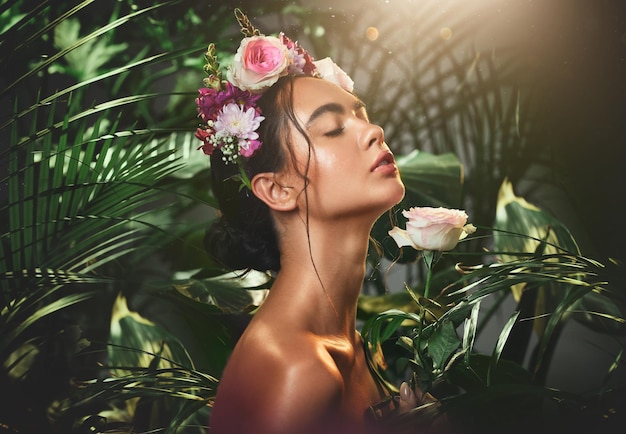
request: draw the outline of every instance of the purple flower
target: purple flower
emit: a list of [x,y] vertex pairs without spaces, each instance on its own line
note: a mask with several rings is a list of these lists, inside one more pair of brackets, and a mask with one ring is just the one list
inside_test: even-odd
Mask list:
[[249,157],[253,155],[257,149],[261,147],[262,143],[261,141],[254,139],[256,140],[248,140],[246,144],[243,146],[240,145],[239,147],[241,155],[245,157]]
[[252,156],[254,152],[261,144],[258,140],[258,134],[256,131],[265,117],[259,115],[254,107],[245,108],[241,105],[235,103],[231,103],[224,106],[218,115],[217,120],[214,125],[215,134],[219,141],[225,143],[237,142],[239,154],[245,157]]
[[287,48],[289,53],[290,63],[288,69],[290,74],[300,74],[311,75],[316,68],[313,62],[313,59],[307,51],[298,45],[298,43],[293,41],[281,32],[278,37]]
[[199,96],[195,101],[199,115],[203,121],[215,120],[219,111],[223,105],[219,103],[219,99],[221,92],[219,92],[214,88],[198,88]]
[[229,104],[237,104],[247,109],[252,107],[256,107],[256,103],[262,94],[252,94],[251,92],[240,89],[227,81],[224,90],[218,93],[216,99],[219,109]]
[[214,125],[215,133],[221,136],[232,136],[243,139],[257,139],[258,135],[255,131],[259,126],[261,121],[265,118],[258,116],[254,108],[250,108],[246,109],[238,104],[231,103],[223,107],[218,116],[218,118]]

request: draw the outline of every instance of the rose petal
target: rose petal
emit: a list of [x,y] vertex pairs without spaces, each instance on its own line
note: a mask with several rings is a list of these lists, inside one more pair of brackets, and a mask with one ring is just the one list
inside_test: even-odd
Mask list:
[[349,92],[353,92],[354,83],[347,73],[340,68],[334,61],[328,57],[313,62],[317,71],[323,79],[333,83],[339,86]]
[[394,226],[388,233],[394,240],[399,247],[403,247],[407,246],[412,247],[417,250],[421,250],[420,246],[416,246],[412,240],[408,235],[407,231]]
[[407,218],[406,229],[402,236],[409,239],[410,243],[403,241],[403,245],[410,245],[419,250],[438,251],[448,251],[453,249],[457,245],[459,240],[464,238],[469,234],[475,232],[475,227],[470,224],[465,224],[467,220],[467,214],[461,210],[449,209],[441,207],[437,208],[427,207],[413,207],[408,210],[403,210],[403,215]]
[[476,231],[476,227],[472,224],[468,224],[463,227],[463,232],[460,237],[459,240],[461,240],[465,238],[469,235],[474,233]]
[[289,61],[289,53],[287,48],[277,37],[262,35],[243,38],[234,58],[232,66],[227,71],[227,80],[242,90],[247,90],[256,94],[262,93],[276,82],[278,78],[287,74]]

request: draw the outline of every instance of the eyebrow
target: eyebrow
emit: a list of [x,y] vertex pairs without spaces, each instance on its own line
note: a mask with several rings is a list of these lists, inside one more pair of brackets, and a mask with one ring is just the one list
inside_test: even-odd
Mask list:
[[[344,114],[345,112],[344,106],[338,103],[330,103],[324,104],[315,109],[304,126],[308,129],[313,122],[318,118],[327,113],[331,113]],[[365,108],[365,104],[360,100],[358,99],[354,101],[352,108],[356,111]]]

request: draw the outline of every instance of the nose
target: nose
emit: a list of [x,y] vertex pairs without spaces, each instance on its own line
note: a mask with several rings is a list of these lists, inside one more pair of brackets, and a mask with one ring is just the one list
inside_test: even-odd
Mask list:
[[365,132],[363,143],[365,148],[368,149],[373,146],[381,146],[384,142],[384,132],[383,128],[377,125],[373,124],[368,124],[367,128]]

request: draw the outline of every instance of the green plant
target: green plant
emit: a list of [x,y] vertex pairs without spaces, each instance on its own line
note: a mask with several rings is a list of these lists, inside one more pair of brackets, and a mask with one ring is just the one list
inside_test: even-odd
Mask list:
[[[555,389],[547,382],[546,375],[560,330],[572,317],[591,325],[602,324],[603,333],[624,334],[623,295],[605,280],[605,265],[582,255],[568,230],[557,220],[513,194],[508,182],[501,189],[496,229],[481,231],[481,237],[493,237],[493,250],[471,256],[458,256],[457,279],[443,287],[431,287],[435,295],[431,297],[421,288],[405,287],[414,304],[404,309],[390,309],[370,318],[361,331],[368,344],[371,360],[381,360],[376,354],[388,340],[396,341],[402,355],[393,357],[396,365],[385,370],[382,363],[377,368],[381,380],[393,384],[409,370],[412,383],[426,391],[437,391],[442,404],[438,410],[445,413],[452,422],[471,432],[484,432],[486,426],[493,432],[504,429],[522,432],[533,427],[549,430],[556,424],[598,424],[612,411],[613,399],[607,392],[611,388],[619,390],[624,386],[610,379],[621,359],[621,352],[615,355],[614,363],[606,365],[606,379],[593,391],[583,394]],[[515,292],[518,304],[502,327],[492,352],[486,355],[474,349],[475,337],[489,321],[490,310],[481,308],[481,304],[508,295]],[[534,328],[539,340],[531,348],[530,333]],[[464,261],[473,257],[481,260],[477,265],[467,265]],[[420,411],[413,418],[405,416],[407,425],[415,424]],[[430,265],[427,274],[433,273],[433,281],[440,281]],[[509,427],[512,419],[520,421],[515,427]],[[451,275],[444,267],[445,282]],[[524,356],[530,352],[532,356],[527,364]]]
[[[31,1],[1,0],[0,5],[0,215],[0,393],[5,403],[0,411],[0,427],[14,431],[144,430],[202,431],[217,380],[234,342],[269,283],[266,276],[250,274],[243,281],[210,261],[201,248],[204,229],[214,209],[206,161],[196,150],[193,98],[202,76],[202,55],[209,40],[232,52],[236,28],[229,5],[178,0],[147,3],[140,0]],[[499,47],[496,56],[475,47],[473,37],[482,22],[465,18],[488,9],[461,11],[445,24],[455,30],[452,40],[437,38],[442,26],[437,5],[426,3],[408,15],[402,5],[390,20],[375,20],[382,38],[365,44],[361,32],[369,23],[365,9],[358,16],[314,3],[309,6],[281,0],[237,7],[275,18],[302,31],[288,31],[319,58],[330,54],[355,77],[372,118],[385,127],[388,142],[397,154],[408,190],[404,205],[468,206],[474,220],[487,225],[496,218],[498,189],[506,175],[516,183],[536,164],[553,167],[555,143],[537,140],[541,105],[532,81],[525,79],[520,47]],[[403,315],[417,310],[409,292],[387,295],[382,261],[398,258],[399,251],[390,246],[386,233],[397,218],[395,211],[378,221],[373,235],[383,249],[370,251],[371,276],[360,304],[361,318],[371,318],[390,307],[403,307]],[[573,300],[601,302],[598,309],[585,308],[587,325],[598,328],[620,315],[581,284],[547,299],[570,315]],[[445,319],[464,321],[471,310],[443,309],[426,332],[453,339]],[[418,255],[403,251],[407,285],[418,293],[423,274],[412,263]],[[442,288],[458,280],[451,258],[444,258],[432,284]],[[561,316],[541,332],[545,367]],[[492,358],[471,357],[482,369],[498,358],[497,367],[511,367],[503,355],[514,346],[508,344]],[[504,333],[502,341],[525,340],[520,322]],[[467,253],[491,244],[476,236],[458,250]],[[485,395],[465,394],[492,403],[503,390],[481,389]],[[557,257],[577,263],[579,255],[570,246]],[[543,247],[553,242],[542,232],[534,235]],[[590,273],[597,263],[583,260],[583,273]],[[521,297],[533,316],[538,303]],[[472,296],[457,292],[458,303]],[[391,356],[401,363],[404,349]],[[502,228],[524,233],[527,227]],[[494,271],[485,266],[478,273]],[[470,302],[477,307],[480,296]]]
[[[4,106],[11,111],[0,119],[3,193],[0,205],[2,251],[0,264],[2,301],[0,308],[0,389],[6,403],[0,414],[2,426],[19,432],[53,430],[48,412],[57,410],[72,392],[72,381],[102,377],[102,363],[124,367],[123,360],[108,348],[110,321],[117,293],[129,293],[146,279],[139,267],[165,244],[184,239],[177,232],[167,232],[166,198],[183,192],[173,175],[181,166],[177,153],[192,146],[181,135],[187,128],[169,128],[168,121],[181,122],[158,108],[168,102],[174,115],[182,93],[157,91],[158,82],[174,75],[184,85],[181,67],[196,68],[185,59],[189,54],[203,52],[200,37],[181,44],[185,49],[173,49],[165,35],[181,25],[200,22],[195,9],[188,9],[171,23],[162,18],[166,11],[175,11],[180,1],[167,1],[141,8],[133,1],[112,3],[88,1],[78,3],[52,2],[3,1],[0,10],[0,65],[5,85],[0,93]],[[191,376],[194,365],[185,350],[170,353],[171,365]],[[215,380],[209,375],[202,377],[203,387],[188,387],[189,393],[200,393],[205,402],[214,392]],[[159,376],[172,370],[155,362],[142,365],[136,360],[129,367]],[[180,348],[179,338],[163,331],[149,342],[167,342],[166,348]],[[124,339],[146,337],[145,330],[129,328]],[[133,46],[132,34],[142,34],[143,46]],[[154,360],[163,360],[162,348],[153,347]],[[224,360],[214,358],[215,371]],[[190,121],[194,116],[192,107],[186,112]],[[209,16],[206,21],[218,20],[219,16]],[[186,414],[175,408],[173,414]]]

